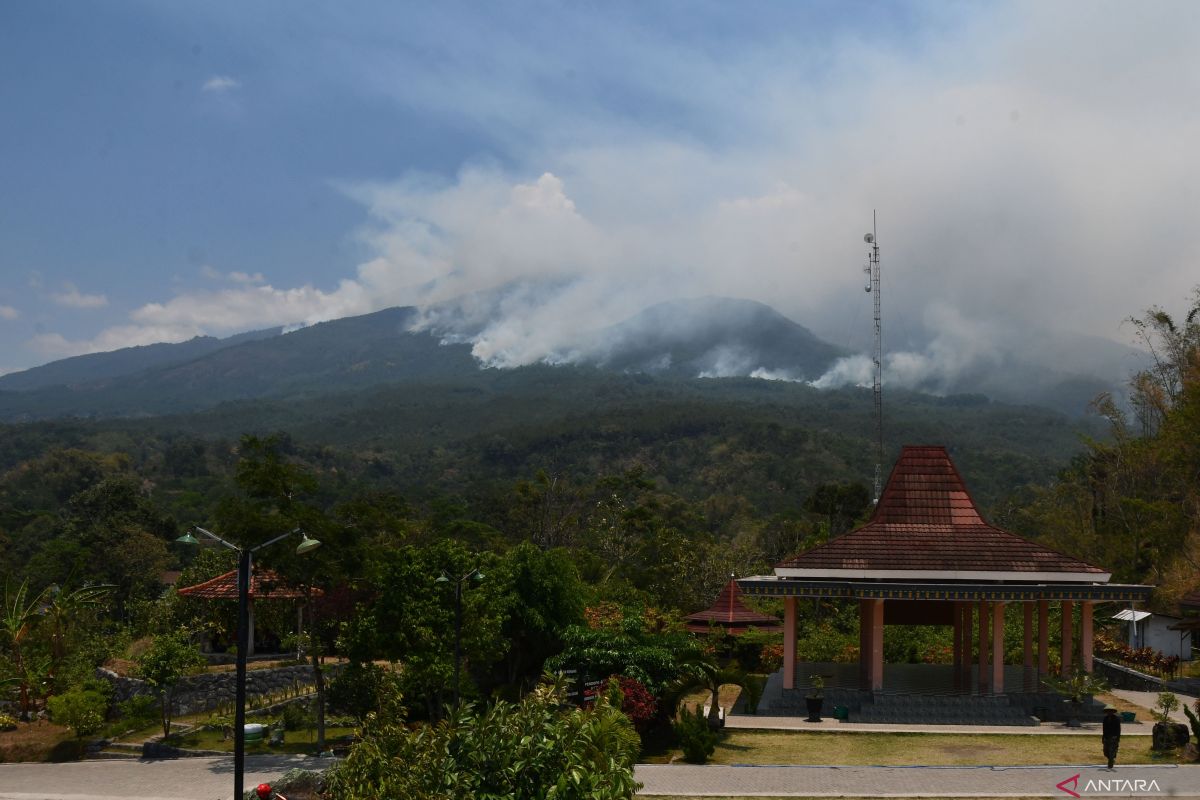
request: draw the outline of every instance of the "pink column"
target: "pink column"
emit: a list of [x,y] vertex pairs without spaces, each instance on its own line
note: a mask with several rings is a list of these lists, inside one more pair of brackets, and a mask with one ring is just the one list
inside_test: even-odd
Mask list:
[[795,680],[796,632],[796,609],[797,601],[794,596],[784,597],[783,687],[785,689],[793,689]]
[[863,599],[859,601],[859,688],[866,690],[870,688],[871,640],[871,630],[870,601]]
[[953,660],[955,679],[956,683],[959,678],[963,660],[962,639],[962,616],[960,603],[954,601],[952,615],[953,627],[952,631],[953,651]]
[[1004,693],[1004,639],[1005,603],[996,601],[993,605],[992,622],[992,667],[991,690],[995,693]]
[[1034,607],[1032,603],[1022,603],[1023,621],[1023,688],[1027,691],[1033,690],[1033,617]]
[[978,626],[979,630],[978,655],[978,681],[980,692],[986,692],[988,688],[989,673],[988,646],[989,642],[988,621],[988,607],[986,601],[980,600],[978,604]]
[[872,652],[871,671],[871,690],[879,690],[883,689],[883,644],[884,622],[884,600],[880,599],[871,601],[871,631],[872,637],[871,648]]
[[1073,610],[1074,602],[1064,600],[1061,604],[1061,652],[1062,656],[1061,663],[1061,675],[1069,678],[1073,659]]
[[1049,674],[1049,634],[1048,611],[1048,600],[1038,600],[1038,671],[1039,679]]
[[1093,610],[1094,602],[1085,600],[1081,605],[1081,638],[1080,647],[1081,665],[1083,670],[1089,673],[1093,671]]
[[962,602],[960,611],[963,623],[961,646],[963,652],[962,673],[962,689],[969,691],[970,687],[971,664],[973,652],[972,644],[973,636],[973,610],[971,604],[967,602]]

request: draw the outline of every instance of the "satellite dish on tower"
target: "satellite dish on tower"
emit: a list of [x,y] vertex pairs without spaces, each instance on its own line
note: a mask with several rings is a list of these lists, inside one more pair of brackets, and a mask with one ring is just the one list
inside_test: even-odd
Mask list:
[[866,243],[870,244],[874,243],[875,238],[873,233],[866,233],[863,238]]

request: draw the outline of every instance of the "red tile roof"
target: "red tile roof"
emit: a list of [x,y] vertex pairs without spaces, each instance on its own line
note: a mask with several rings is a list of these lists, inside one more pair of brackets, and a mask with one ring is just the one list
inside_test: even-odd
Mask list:
[[710,609],[688,615],[687,630],[698,633],[707,633],[714,627],[723,628],[727,633],[738,634],[745,632],[751,626],[761,629],[774,630],[782,627],[782,623],[777,617],[753,611],[746,606],[741,598],[741,591],[735,580],[731,579],[725,586]]
[[870,521],[864,526],[777,564],[777,569],[934,572],[989,573],[1054,573],[1095,575],[1097,580],[1105,580],[1106,571],[991,525],[984,521],[944,446],[904,446]]
[[[296,599],[304,596],[302,590],[285,585],[280,577],[273,571],[266,569],[252,571],[249,592],[250,599]],[[178,594],[185,596],[209,600],[238,600],[237,570],[235,569],[202,583],[179,589]],[[321,590],[314,590],[314,594],[319,595]]]

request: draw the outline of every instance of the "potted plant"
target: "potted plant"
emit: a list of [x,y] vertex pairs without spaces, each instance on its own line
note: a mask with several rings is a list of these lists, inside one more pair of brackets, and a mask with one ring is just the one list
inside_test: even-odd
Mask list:
[[810,675],[809,693],[805,697],[808,714],[807,722],[820,722],[823,703],[823,690],[825,686],[824,675]]
[[1084,703],[1094,694],[1107,691],[1108,685],[1104,679],[1092,673],[1076,670],[1069,679],[1046,678],[1046,682],[1054,691],[1063,696],[1064,701],[1068,706],[1068,714],[1067,727],[1077,728],[1081,727],[1080,714]]

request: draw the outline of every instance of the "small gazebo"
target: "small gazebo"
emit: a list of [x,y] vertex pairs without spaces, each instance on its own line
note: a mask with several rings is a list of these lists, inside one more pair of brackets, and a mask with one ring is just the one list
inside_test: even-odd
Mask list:
[[[1023,666],[1027,684],[1036,686],[1033,677],[1049,675],[1049,604],[1061,606],[1061,673],[1070,674],[1075,663],[1090,673],[1093,668],[1093,608],[1097,602],[1134,603],[1148,599],[1152,586],[1111,584],[1109,572],[985,522],[944,446],[904,446],[869,523],[777,564],[774,575],[748,577],[738,582],[747,595],[783,597],[785,603],[783,689],[795,688],[797,598],[822,598],[858,602],[860,623],[859,680],[861,688],[875,692],[884,689],[883,644],[885,625],[943,625],[953,627],[954,691],[971,693],[972,660],[977,662],[978,693],[1004,693],[1004,606],[1017,603],[1023,614]],[[1073,621],[1075,605],[1079,606],[1079,653],[1075,661]]]
[[[262,569],[251,572],[248,596],[249,627],[248,634],[248,649],[247,656],[254,655],[254,606],[256,601],[267,600],[296,600],[305,598],[303,590],[285,584],[278,574],[268,569]],[[201,583],[177,590],[179,595],[203,600],[222,600],[238,602],[238,571],[235,569]],[[303,620],[303,605],[297,605],[297,633],[302,632]],[[313,595],[320,595],[320,589],[313,589]]]
[[731,575],[731,580],[724,586],[713,604],[709,609],[688,615],[686,627],[689,632],[700,634],[707,634],[717,632],[735,636],[743,634],[751,627],[761,630],[778,631],[782,629],[782,621],[775,616],[756,612],[747,607],[741,597],[741,589]]

